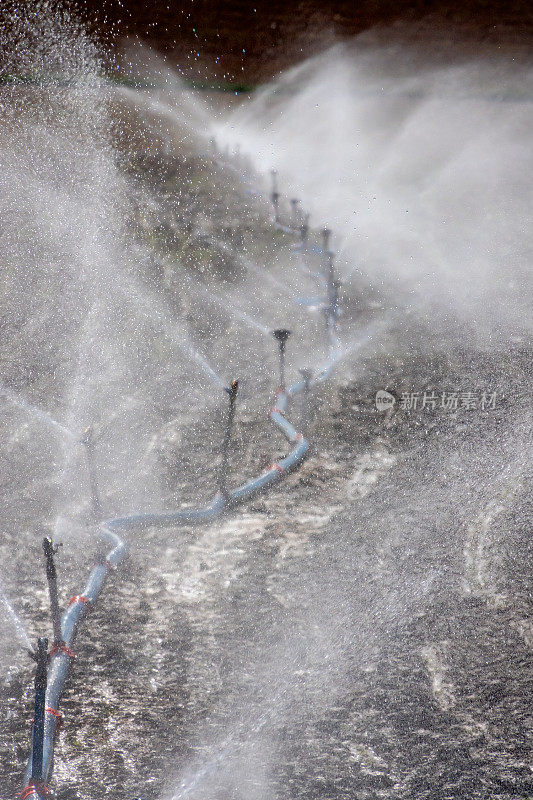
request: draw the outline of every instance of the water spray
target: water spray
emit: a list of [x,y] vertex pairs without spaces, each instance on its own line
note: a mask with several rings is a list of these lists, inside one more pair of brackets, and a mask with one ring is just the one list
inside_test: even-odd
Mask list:
[[286,329],[277,329],[273,331],[273,336],[278,340],[279,346],[279,373],[280,379],[279,384],[281,389],[285,390],[285,349],[287,340],[292,332]]
[[[72,659],[76,656],[71,649],[80,623],[98,598],[110,570],[117,566],[124,556],[126,548],[117,531],[130,531],[148,526],[166,527],[208,521],[220,515],[229,504],[233,506],[274,485],[302,463],[310,447],[304,433],[298,431],[286,416],[288,403],[301,391],[305,392],[307,413],[311,388],[328,378],[334,363],[331,359],[313,378],[310,370],[300,370],[302,380],[290,386],[285,386],[285,352],[287,340],[291,333],[288,329],[277,329],[272,332],[279,345],[279,368],[280,386],[275,393],[275,402],[269,412],[269,418],[291,445],[290,452],[257,476],[229,492],[226,483],[238,384],[235,379],[225,390],[229,396],[229,408],[221,451],[221,460],[217,494],[206,507],[193,509],[183,509],[156,514],[142,513],[102,521],[102,510],[95,473],[95,441],[92,428],[86,429],[80,442],[85,446],[90,477],[93,514],[100,521],[100,532],[111,548],[106,557],[97,561],[91,571],[82,594],[72,597],[60,621],[57,598],[57,581],[54,559],[55,552],[51,538],[46,538],[42,544],[45,554],[55,642],[49,655],[47,639],[39,639],[37,653],[33,656],[37,662],[35,682],[35,721],[32,736],[32,748],[25,774],[25,788],[21,795],[22,800],[32,797],[42,800],[51,794],[46,785],[53,771],[54,738],[62,715],[58,708]],[[325,246],[324,253],[328,254],[328,308],[326,316],[330,335],[334,332],[336,309],[338,305],[338,288],[328,247],[330,233],[326,228],[323,232]],[[277,224],[279,196],[276,179],[277,173],[272,171],[272,198]],[[300,229],[303,242],[307,242],[310,216],[306,215]],[[198,355],[195,360],[202,361]]]
[[218,483],[218,490],[224,498],[228,498],[227,482],[229,449],[235,412],[235,406],[238,388],[239,384],[238,380],[233,380],[229,387],[224,387],[229,396],[229,405],[225,431],[221,449],[221,459]]
[[54,556],[58,551],[58,546],[54,547],[52,539],[46,536],[43,540],[43,546],[46,562],[46,575],[48,586],[51,613],[54,637],[54,648],[63,645],[62,639],[60,613],[58,599],[57,575]]
[[93,428],[90,426],[84,430],[80,443],[84,445],[85,449],[89,476],[92,508],[92,513],[95,521],[101,520],[103,516],[103,512],[98,487],[96,476],[95,459],[95,441]]

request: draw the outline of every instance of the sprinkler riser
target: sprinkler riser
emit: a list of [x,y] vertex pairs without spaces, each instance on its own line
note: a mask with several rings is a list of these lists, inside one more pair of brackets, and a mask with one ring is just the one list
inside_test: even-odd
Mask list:
[[39,638],[38,643],[36,656],[37,666],[34,684],[35,691],[34,708],[34,717],[32,735],[32,747],[31,778],[35,781],[39,781],[43,780],[43,768],[44,734],[46,700],[47,678],[48,650],[48,640],[45,638]]
[[62,639],[61,634],[61,626],[60,613],[58,599],[57,574],[54,558],[54,548],[51,540],[47,536],[43,541],[43,548],[46,560],[46,575],[48,587],[50,603],[50,607],[54,636],[54,644],[60,644]]
[[227,498],[228,494],[227,485],[227,480],[229,456],[229,448],[230,444],[235,412],[235,406],[239,382],[235,379],[226,390],[229,396],[229,405],[228,414],[224,436],[221,448],[221,459],[218,483],[218,490],[223,497]]

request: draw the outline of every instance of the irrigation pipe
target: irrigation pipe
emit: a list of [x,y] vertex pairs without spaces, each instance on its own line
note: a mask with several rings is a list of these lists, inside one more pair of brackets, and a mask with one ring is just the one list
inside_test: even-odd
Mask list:
[[[62,721],[59,705],[71,663],[75,656],[73,649],[78,627],[98,598],[110,571],[118,565],[126,553],[126,544],[119,534],[150,527],[164,528],[209,522],[260,492],[278,483],[290,472],[300,465],[309,451],[309,442],[303,432],[297,430],[286,416],[289,401],[301,392],[305,394],[328,378],[335,363],[339,347],[336,324],[338,314],[337,299],[331,292],[333,268],[331,258],[329,264],[329,278],[320,273],[316,275],[329,288],[324,305],[329,354],[325,367],[313,378],[308,370],[302,371],[303,379],[285,387],[285,345],[290,332],[282,329],[273,332],[279,344],[280,368],[280,387],[274,392],[274,402],[268,413],[268,418],[278,429],[292,447],[288,454],[259,475],[230,491],[226,487],[227,455],[238,384],[235,380],[227,391],[230,397],[230,411],[222,451],[222,465],[219,477],[219,489],[211,501],[204,507],[172,511],[164,513],[139,513],[108,519],[100,523],[100,535],[111,548],[105,558],[94,565],[82,594],[72,597],[58,627],[57,620],[57,602],[52,602],[55,633],[55,642],[48,656],[45,695],[41,673],[39,694],[36,689],[36,711],[31,750],[25,773],[25,787],[19,795],[20,800],[31,798],[42,800],[51,796],[48,783],[52,775],[55,737]],[[89,465],[93,513],[98,517],[101,507],[93,466],[93,447],[92,432],[87,429],[81,442],[86,447]],[[275,211],[274,226],[301,236],[300,256],[305,261],[307,224],[298,230],[281,225],[278,215],[278,195],[275,189],[272,198]],[[57,592],[54,571],[51,597]],[[42,711],[43,693],[44,697],[44,715]],[[34,730],[39,723],[41,730]],[[37,706],[40,712],[38,720]]]

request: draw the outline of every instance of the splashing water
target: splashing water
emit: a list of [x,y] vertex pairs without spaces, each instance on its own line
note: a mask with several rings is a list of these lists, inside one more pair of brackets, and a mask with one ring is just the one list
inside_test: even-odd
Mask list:
[[266,336],[270,336],[270,330],[264,325],[235,306],[233,302],[222,298],[213,294],[207,288],[197,285],[194,289],[195,292],[202,295],[208,301],[226,310],[229,314],[234,316],[256,329]]
[[[119,286],[118,290],[127,300],[132,302],[136,312],[151,322],[157,320],[165,335],[192,361],[199,365],[204,372],[216,386],[224,388],[225,383],[210,365],[204,356],[197,351],[191,343],[187,334],[183,329],[183,321],[177,322],[171,320],[167,312],[153,295],[149,296],[142,292],[131,284],[126,288]],[[177,332],[176,328],[179,323],[181,329]]]
[[76,436],[73,432],[53,418],[50,414],[30,404],[26,401],[18,397],[9,390],[0,385],[0,395],[6,398],[13,404],[30,415],[33,418],[40,421],[50,428],[58,432],[67,437],[72,441],[76,441]]
[[33,652],[33,646],[22,622],[14,610],[3,590],[0,585],[0,608],[5,621],[14,631],[21,645],[26,649]]

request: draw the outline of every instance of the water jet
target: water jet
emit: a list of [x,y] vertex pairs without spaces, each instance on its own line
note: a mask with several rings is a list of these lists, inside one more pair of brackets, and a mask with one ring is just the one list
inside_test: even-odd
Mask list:
[[103,511],[97,482],[95,460],[95,443],[93,427],[89,426],[84,431],[80,443],[85,447],[86,458],[90,485],[92,514],[95,521],[101,520]]

